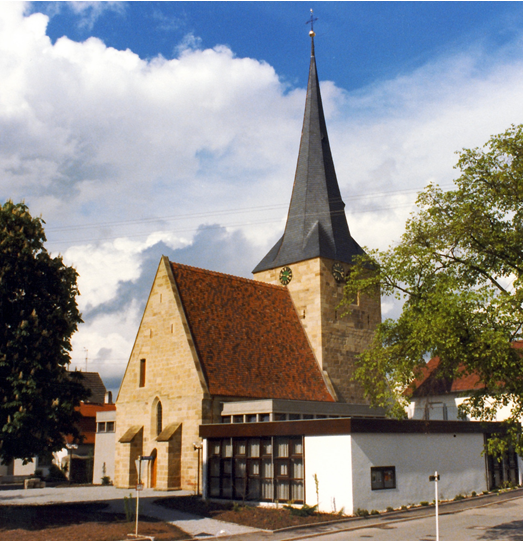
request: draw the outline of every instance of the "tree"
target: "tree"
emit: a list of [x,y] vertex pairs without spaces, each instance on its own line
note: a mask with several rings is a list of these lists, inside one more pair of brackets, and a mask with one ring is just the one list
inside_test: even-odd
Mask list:
[[44,246],[46,239],[41,218],[32,218],[25,203],[18,204],[8,201],[0,209],[0,459],[6,463],[17,457],[29,462],[32,457],[61,449],[65,444],[64,434],[79,436],[74,424],[80,419],[74,408],[89,395],[80,382],[80,373],[71,373],[66,370],[70,362],[71,338],[81,320],[76,301],[77,292],[77,271],[64,265],[61,257],[51,257]]
[[522,337],[522,173],[522,124],[490,138],[484,149],[462,150],[456,167],[463,173],[455,182],[456,189],[445,192],[432,184],[418,195],[417,210],[409,219],[400,242],[385,251],[371,251],[357,260],[345,289],[346,306],[358,291],[372,294],[378,291],[404,301],[401,315],[397,320],[387,319],[378,327],[372,346],[359,358],[356,376],[373,404],[386,407],[392,415],[401,416],[407,403],[406,390],[429,358],[440,356],[439,376],[451,379],[460,375],[477,374],[483,386],[462,405],[461,412],[485,420],[494,420],[496,410],[504,405],[511,405],[511,417],[508,421],[506,436],[492,438],[488,450],[495,454],[503,452],[511,445],[522,453],[522,355],[511,344]]

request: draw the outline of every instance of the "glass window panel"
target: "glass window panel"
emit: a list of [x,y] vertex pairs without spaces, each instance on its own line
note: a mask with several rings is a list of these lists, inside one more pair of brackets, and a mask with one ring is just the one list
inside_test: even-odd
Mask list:
[[277,480],[276,483],[276,496],[277,500],[282,501],[289,501],[290,499],[289,483],[290,482],[286,481]]
[[261,483],[260,479],[254,478],[256,479],[249,479],[248,482],[248,496],[247,494],[248,499],[253,500],[259,500],[262,498],[261,487]]
[[257,415],[255,414],[248,414],[250,415],[246,415],[246,422],[248,423],[252,423],[257,422]]
[[246,441],[244,440],[239,440],[235,442],[235,455],[246,455]]
[[302,418],[305,420],[309,420],[314,418],[314,415],[310,414],[303,414]]
[[271,480],[263,480],[261,483],[262,492],[261,493],[261,499],[266,500],[273,500],[273,481]]
[[262,454],[263,455],[272,455],[272,446],[271,441],[272,440],[269,439],[265,440],[261,440]]
[[106,426],[105,422],[98,422],[97,425],[97,432],[101,433],[106,431]]
[[269,422],[270,420],[270,415],[268,414],[259,414],[259,422]]
[[106,424],[106,431],[109,432],[114,432],[115,430],[115,422],[109,421]]
[[383,487],[382,472],[379,470],[372,470],[371,473],[371,481],[372,489],[379,489]]
[[232,465],[231,460],[224,460],[223,463],[223,474],[229,476],[231,475],[232,471]]
[[287,477],[289,474],[288,462],[278,461],[276,465],[277,476],[282,477]]
[[292,461],[293,470],[292,477],[295,479],[302,479],[304,478],[304,474],[303,461],[300,459],[296,459]]
[[289,455],[289,440],[286,438],[278,438],[277,441],[276,446],[277,456],[280,457],[288,457]]
[[232,488],[231,481],[228,479],[221,479],[222,483],[222,497],[231,499],[232,497]]
[[303,481],[292,481],[291,484],[291,499],[293,502],[300,503],[304,501],[304,486]]
[[293,440],[292,443],[292,454],[296,456],[296,455],[300,455],[300,457],[303,453],[303,448],[302,441],[301,439],[299,440]]
[[210,476],[215,477],[219,477],[220,475],[220,463],[219,459],[214,458],[216,459],[211,459],[209,462],[209,472]]
[[234,485],[235,489],[235,497],[240,499],[244,499],[247,495],[247,479],[241,478],[236,478],[235,481]]
[[288,417],[289,420],[299,420],[300,418],[300,414],[289,414]]
[[229,439],[223,441],[222,450],[222,456],[225,457],[231,457],[232,455],[233,447],[231,442]]
[[233,418],[233,423],[243,423],[244,419],[243,420],[243,415],[234,415]]
[[266,459],[262,461],[262,477],[267,478],[273,478],[273,465],[271,461]]
[[220,479],[216,478],[211,478],[210,480],[209,489],[209,493],[211,497],[220,497]]
[[227,424],[231,423],[231,416],[222,416],[221,421],[222,423]]
[[260,474],[260,464],[258,460],[256,461],[250,461],[249,464],[249,476],[259,476]]
[[235,459],[235,477],[245,477],[246,473],[246,463],[245,459]]
[[258,439],[251,439],[248,446],[249,452],[249,456],[252,457],[259,457],[260,455],[260,440]]
[[392,469],[388,469],[383,471],[383,476],[384,488],[395,488],[395,471]]
[[221,442],[219,441],[212,441],[210,447],[210,454],[213,455],[218,456],[220,455],[221,447]]
[[287,417],[288,416],[284,413],[278,413],[274,415],[275,419],[275,421],[285,421]]

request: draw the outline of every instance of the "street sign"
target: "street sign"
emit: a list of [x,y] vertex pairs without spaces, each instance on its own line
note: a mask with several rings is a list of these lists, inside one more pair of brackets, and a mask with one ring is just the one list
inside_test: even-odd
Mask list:
[[430,483],[431,482],[438,481],[440,480],[440,475],[433,475],[429,476],[429,478]]
[[144,484],[137,484],[136,486],[136,490],[138,491],[142,491],[144,488]]

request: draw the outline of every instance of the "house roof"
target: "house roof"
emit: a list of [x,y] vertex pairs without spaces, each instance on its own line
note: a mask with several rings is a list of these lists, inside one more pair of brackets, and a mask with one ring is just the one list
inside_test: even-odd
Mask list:
[[286,288],[175,263],[170,263],[193,340],[209,390],[212,395],[231,396],[249,398],[276,398],[333,402],[294,306],[289,293]]
[[81,382],[83,386],[91,392],[90,396],[85,400],[86,403],[101,404],[105,404],[105,396],[107,391],[105,386],[98,372],[80,372],[82,377]]
[[[462,392],[473,391],[484,388],[484,384],[480,380],[479,374],[473,373],[466,373],[464,366],[459,366],[460,376],[452,379],[441,376],[438,370],[440,363],[440,359],[438,356],[433,358],[424,366],[419,369],[415,379],[406,393],[414,397],[432,396],[456,392]],[[522,350],[523,346],[522,340],[512,342],[513,348]]]
[[312,37],[312,47],[303,126],[298,159],[292,195],[284,235],[254,269],[253,273],[317,257],[323,257],[348,263],[352,263],[354,256],[364,252],[350,234],[344,210],[345,205],[342,200],[331,152],[322,104]]

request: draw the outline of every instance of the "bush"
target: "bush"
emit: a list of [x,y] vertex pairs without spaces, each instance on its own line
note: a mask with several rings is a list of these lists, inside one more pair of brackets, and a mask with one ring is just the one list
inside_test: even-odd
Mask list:
[[369,515],[369,514],[368,510],[364,509],[357,508],[356,515],[356,516],[363,517],[368,517]]
[[63,470],[59,468],[56,464],[51,464],[49,468],[49,472],[47,477],[46,478],[47,481],[65,481],[68,479],[67,478]]
[[317,505],[313,506],[310,506],[306,504],[299,508],[296,508],[290,505],[285,505],[284,508],[289,509],[291,515],[304,517],[311,516],[315,513],[317,509]]
[[476,497],[477,495],[476,491],[472,491],[471,494],[472,497]]
[[124,496],[124,508],[127,522],[130,522],[134,521],[136,512],[136,508],[134,499],[131,493],[128,497]]
[[390,506],[388,506],[386,510],[388,512],[393,512],[394,510],[394,508]]
[[371,509],[370,515],[378,515],[380,514],[378,510],[374,509],[372,511]]
[[406,510],[409,508],[405,505],[402,505],[401,508],[401,510]]
[[454,498],[453,502],[454,501],[457,501],[465,499],[465,496],[461,494],[457,494]]
[[427,501],[421,501],[420,504],[422,506],[428,506],[429,504],[429,502]]

